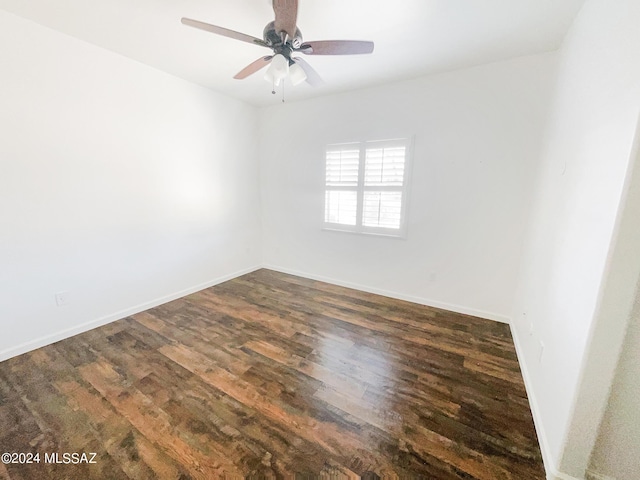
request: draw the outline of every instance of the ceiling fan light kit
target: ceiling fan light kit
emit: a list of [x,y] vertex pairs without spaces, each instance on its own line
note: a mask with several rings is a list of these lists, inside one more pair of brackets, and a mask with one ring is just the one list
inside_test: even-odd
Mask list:
[[276,54],[272,59],[264,77],[266,81],[273,84],[277,87],[280,83],[280,81],[285,79],[289,74],[289,61],[281,54]]
[[272,49],[273,55],[261,57],[247,66],[235,75],[235,79],[243,79],[270,65],[265,74],[265,79],[275,87],[288,77],[294,87],[305,81],[312,86],[319,86],[324,83],[319,75],[303,58],[293,56],[294,52],[306,55],[339,55],[368,54],[373,52],[374,46],[373,42],[353,40],[332,40],[304,42],[300,31],[297,27],[298,0],[273,0],[272,4],[275,15],[275,20],[268,23],[264,29],[262,39],[214,25],[187,18],[182,18],[182,24],[230,38]]
[[304,70],[298,63],[294,62],[289,68],[289,77],[291,82],[293,86],[296,86],[303,82],[308,78]]

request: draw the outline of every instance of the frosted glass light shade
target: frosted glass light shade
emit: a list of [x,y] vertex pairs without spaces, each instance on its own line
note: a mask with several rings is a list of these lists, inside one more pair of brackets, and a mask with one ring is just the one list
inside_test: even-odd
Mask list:
[[289,73],[289,62],[282,54],[278,54],[273,57],[264,77],[267,81],[276,85],[279,85],[280,81],[287,77]]
[[295,86],[301,83],[306,80],[307,76],[303,68],[297,63],[293,63],[289,68],[289,74],[292,85]]
[[271,71],[267,70],[267,71],[264,76],[264,78],[267,82],[276,86],[278,86],[280,82],[280,79],[276,80],[276,79]]

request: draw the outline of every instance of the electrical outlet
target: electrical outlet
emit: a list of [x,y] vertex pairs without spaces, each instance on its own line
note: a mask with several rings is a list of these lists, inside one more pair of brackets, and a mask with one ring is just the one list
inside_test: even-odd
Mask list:
[[539,362],[542,362],[545,346],[543,342],[540,339],[539,343],[538,358]]
[[534,325],[532,321],[531,321],[529,325],[529,336],[533,336],[534,332]]
[[70,301],[70,292],[59,292],[55,294],[55,297],[56,305],[60,307],[60,306],[64,306],[69,305]]
[[437,273],[434,271],[432,271],[429,276],[429,278],[431,282],[435,282],[437,279]]

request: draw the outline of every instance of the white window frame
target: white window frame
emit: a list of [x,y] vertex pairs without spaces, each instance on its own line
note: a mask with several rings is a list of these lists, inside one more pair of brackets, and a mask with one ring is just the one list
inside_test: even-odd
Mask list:
[[[409,189],[409,182],[411,174],[413,147],[413,136],[379,140],[372,140],[331,144],[326,146],[324,161],[325,167],[323,212],[323,230],[385,236],[400,238],[406,238],[407,228]],[[377,145],[393,144],[402,143],[405,147],[404,171],[402,186],[365,186],[365,166],[367,149]],[[364,191],[401,191],[401,211],[399,228],[373,227],[363,225]],[[335,151],[336,147],[359,148],[358,179],[356,186],[331,186],[326,184],[327,172],[327,155],[330,150]],[[350,225],[326,221],[327,191],[356,191],[356,225]]]

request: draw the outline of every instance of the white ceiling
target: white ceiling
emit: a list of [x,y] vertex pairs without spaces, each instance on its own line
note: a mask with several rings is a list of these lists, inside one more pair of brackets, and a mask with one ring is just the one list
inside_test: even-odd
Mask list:
[[[349,90],[422,75],[556,49],[584,0],[300,0],[298,24],[305,40],[346,39],[371,40],[376,43],[373,55],[343,56],[308,56],[304,57],[322,76],[327,85],[315,89],[306,84],[295,87],[286,84],[287,101]],[[231,78],[247,64],[271,51],[264,48],[219,36],[182,25],[179,20],[184,16],[221,26],[261,38],[264,26],[274,18],[270,0],[0,0],[0,8],[36,22],[252,104],[262,106],[279,102],[281,97],[271,95],[271,85],[264,81],[262,71],[242,81]]]

